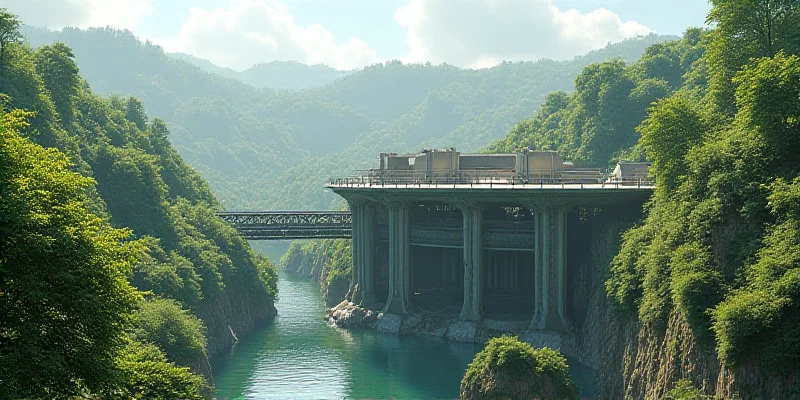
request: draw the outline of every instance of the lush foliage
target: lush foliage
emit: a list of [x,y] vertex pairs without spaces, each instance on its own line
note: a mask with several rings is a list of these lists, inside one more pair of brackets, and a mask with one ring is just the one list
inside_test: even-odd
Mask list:
[[528,399],[535,398],[558,399],[578,399],[578,392],[569,375],[569,368],[564,357],[554,350],[548,348],[536,349],[514,337],[506,336],[491,339],[482,351],[478,353],[468,367],[461,383],[461,399]]
[[651,45],[639,60],[628,66],[621,60],[614,60],[588,65],[575,79],[575,93],[559,91],[548,94],[534,117],[517,124],[505,138],[490,144],[486,152],[513,152],[526,147],[557,150],[580,166],[605,167],[617,160],[625,158],[644,158],[642,152],[634,148],[640,138],[636,128],[642,121],[652,103],[669,95],[683,84],[683,76],[704,52],[704,47],[700,40],[703,33],[697,29],[689,29],[682,40]]
[[800,187],[800,140],[800,3],[793,1],[713,1],[709,19],[717,27],[709,32],[690,28],[681,40],[651,46],[640,60],[628,66],[614,61],[589,66],[577,77],[575,93],[555,92],[548,94],[537,115],[518,124],[504,139],[490,145],[488,151],[512,151],[527,146],[556,149],[581,165],[605,167],[620,159],[650,160],[657,180],[655,196],[647,206],[645,220],[624,234],[622,247],[612,263],[606,285],[608,297],[623,318],[636,319],[655,328],[664,328],[670,313],[681,313],[705,348],[715,348],[720,359],[732,368],[745,363],[762,367],[764,371],[796,372],[800,361],[800,235]]
[[676,382],[673,388],[669,392],[667,396],[667,400],[709,400],[713,398],[712,396],[705,395],[701,390],[696,388],[692,385],[691,381],[683,379]]
[[154,344],[165,352],[170,361],[180,365],[190,365],[203,358],[206,346],[205,329],[199,319],[185,310],[181,309],[181,305],[175,301],[169,299],[155,298],[141,303],[135,319],[132,335],[137,341]]
[[68,170],[68,162],[62,153],[53,149],[47,150],[19,136],[18,131],[25,127],[28,114],[18,111],[0,114],[0,269],[0,397],[9,398],[37,397],[57,397],[76,394],[83,389],[98,390],[115,381],[113,366],[116,354],[124,344],[124,331],[131,317],[138,295],[125,279],[133,254],[130,243],[119,245],[131,232],[112,228],[106,221],[89,212],[87,191],[93,180]]
[[[274,314],[277,275],[264,256],[256,255],[235,230],[214,215],[219,206],[207,183],[187,165],[170,144],[170,133],[164,120],[150,119],[138,98],[97,97],[79,75],[72,49],[59,42],[36,50],[12,40],[3,45],[4,56],[0,60],[0,103],[2,110],[0,150],[0,338],[0,397],[51,398],[74,394],[154,398],[194,398],[205,388],[202,378],[182,367],[198,367],[210,355],[233,342],[229,329],[244,333]],[[0,21],[17,19],[0,9]],[[148,294],[145,302],[131,284]]]
[[[636,313],[642,322],[657,325],[664,323],[669,312],[682,312],[699,337],[715,341],[719,357],[730,366],[753,362],[771,371],[796,371],[800,361],[800,336],[796,328],[800,322],[800,248],[797,177],[800,172],[800,159],[797,155],[800,133],[800,39],[794,32],[800,23],[797,3],[716,1],[710,16],[720,27],[705,38],[709,51],[693,65],[698,69],[685,74],[707,74],[708,87],[684,87],[672,97],[658,102],[640,127],[642,149],[653,163],[657,176],[657,190],[644,223],[626,233],[622,249],[613,264],[607,286],[612,303],[625,312]],[[772,39],[761,36],[772,20],[775,24]]]
[[118,362],[118,366],[122,376],[122,383],[119,389],[109,392],[110,396],[129,397],[136,399],[179,399],[194,400],[203,398],[203,392],[209,389],[202,377],[191,373],[187,367],[179,367],[172,363],[168,362],[163,353],[155,345],[135,342],[130,344],[120,356]]

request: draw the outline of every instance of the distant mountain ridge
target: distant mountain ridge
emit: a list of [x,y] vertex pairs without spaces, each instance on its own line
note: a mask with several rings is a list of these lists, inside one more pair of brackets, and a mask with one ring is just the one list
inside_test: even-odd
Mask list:
[[[649,45],[674,38],[651,35],[613,44],[570,61],[505,62],[492,68],[478,70],[464,69],[450,65],[404,64],[398,61],[372,65],[346,74],[322,86],[298,90],[260,89],[220,73],[209,72],[209,63],[202,67],[167,54],[158,46],[138,40],[131,32],[104,28],[78,29],[67,28],[59,32],[36,30],[27,38],[33,47],[59,40],[72,47],[81,72],[96,93],[132,95],[142,99],[150,116],[163,118],[170,126],[171,142],[188,163],[205,177],[225,207],[243,209],[313,209],[334,207],[335,196],[323,188],[327,177],[344,175],[374,164],[374,157],[380,151],[415,151],[427,146],[456,147],[463,151],[475,151],[504,136],[516,123],[533,115],[546,94],[554,90],[573,90],[575,77],[589,64],[617,57],[630,62],[638,58]],[[272,64],[274,71],[295,66],[291,63]]]
[[183,53],[167,53],[167,55],[190,63],[208,72],[232,79],[236,79],[242,82],[258,88],[283,89],[287,90],[306,89],[325,85],[350,73],[350,71],[340,71],[323,64],[308,65],[293,61],[274,61],[256,64],[243,71],[238,71],[228,68],[220,67],[208,60]]

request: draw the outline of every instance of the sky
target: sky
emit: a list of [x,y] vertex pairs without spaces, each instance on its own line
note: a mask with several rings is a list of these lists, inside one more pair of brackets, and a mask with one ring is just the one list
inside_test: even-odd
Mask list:
[[308,64],[322,63],[341,70],[358,68],[378,62],[397,59],[407,62],[447,63],[469,68],[489,67],[503,61],[535,60],[545,58],[564,60],[624,39],[651,33],[679,35],[689,26],[703,26],[710,6],[706,0],[0,0],[0,6],[19,16],[24,24],[53,29],[69,26],[82,28],[110,26],[133,31],[140,39],[155,42],[169,52],[182,52],[209,60],[220,66],[242,71],[257,63],[292,60]]

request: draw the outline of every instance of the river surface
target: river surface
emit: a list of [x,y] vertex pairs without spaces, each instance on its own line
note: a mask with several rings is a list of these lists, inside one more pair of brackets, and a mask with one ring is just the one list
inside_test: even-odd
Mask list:
[[[386,398],[405,399],[458,398],[460,381],[467,366],[482,345],[455,343],[436,338],[385,335],[369,330],[343,330],[329,327],[323,319],[327,311],[317,284],[303,277],[281,272],[279,284],[279,298],[276,304],[278,316],[263,328],[237,343],[230,352],[212,360],[212,364],[218,399],[331,399],[354,398],[382,399]],[[591,372],[571,363],[573,378],[583,392],[591,389]]]

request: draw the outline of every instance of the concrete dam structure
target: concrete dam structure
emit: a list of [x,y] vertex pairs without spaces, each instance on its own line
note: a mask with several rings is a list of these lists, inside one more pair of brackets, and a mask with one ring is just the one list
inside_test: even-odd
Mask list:
[[647,177],[648,164],[628,163],[608,175],[597,169],[577,169],[555,152],[525,151],[514,154],[461,154],[453,148],[406,155],[382,153],[379,168],[357,172],[353,177],[333,179],[326,186],[349,202],[352,215],[354,302],[365,304],[383,303],[383,313],[403,315],[418,309],[444,310],[449,308],[463,321],[478,321],[484,318],[504,320],[531,320],[529,329],[563,332],[571,330],[571,318],[577,313],[570,290],[576,267],[585,258],[593,230],[588,227],[598,214],[620,212],[640,214],[642,206],[651,196],[654,187]]

